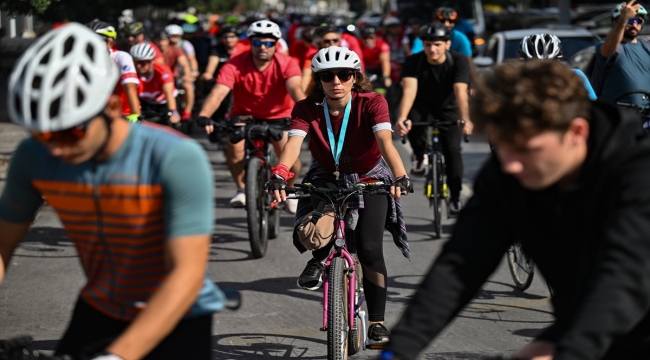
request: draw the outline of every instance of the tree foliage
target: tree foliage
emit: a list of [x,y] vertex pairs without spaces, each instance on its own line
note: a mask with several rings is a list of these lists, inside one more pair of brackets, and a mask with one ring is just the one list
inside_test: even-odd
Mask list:
[[[4,11],[8,11],[11,15],[18,14],[22,14],[26,15],[31,14],[41,14],[52,4],[53,0],[5,0],[0,3],[0,10]],[[58,2],[61,0],[54,0],[54,2]]]

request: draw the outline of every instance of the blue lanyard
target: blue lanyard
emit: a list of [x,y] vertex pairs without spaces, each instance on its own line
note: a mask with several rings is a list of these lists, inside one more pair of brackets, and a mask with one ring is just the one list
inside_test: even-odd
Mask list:
[[351,109],[352,98],[352,94],[350,94],[350,98],[346,106],[342,123],[339,136],[338,143],[335,142],[334,135],[332,127],[326,98],[323,103],[328,133],[329,140],[332,153],[335,162],[336,168],[336,174],[338,179],[338,168],[339,162],[343,147],[346,132],[350,113]]

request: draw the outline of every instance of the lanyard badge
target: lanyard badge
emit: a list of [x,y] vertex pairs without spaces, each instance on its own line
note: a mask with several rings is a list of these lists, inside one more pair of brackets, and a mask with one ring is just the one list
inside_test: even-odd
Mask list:
[[352,98],[352,94],[345,108],[343,120],[340,131],[339,136],[338,142],[335,142],[335,140],[327,103],[327,99],[324,99],[323,103],[325,116],[327,127],[330,146],[334,160],[336,168],[334,175],[338,181],[340,173],[339,170],[339,162],[343,147],[351,108]]

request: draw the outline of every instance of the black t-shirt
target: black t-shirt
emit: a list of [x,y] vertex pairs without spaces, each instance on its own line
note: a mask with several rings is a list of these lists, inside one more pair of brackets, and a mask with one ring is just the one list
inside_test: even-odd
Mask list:
[[217,56],[219,59],[219,63],[216,70],[215,71],[215,78],[217,77],[216,76],[219,72],[221,68],[230,58],[230,54],[223,45],[219,43],[218,45],[212,47],[210,52],[210,56]]
[[453,88],[454,83],[462,83],[469,84],[470,78],[470,66],[466,56],[454,51],[448,51],[446,61],[439,65],[431,65],[426,59],[426,54],[422,52],[407,57],[402,69],[401,77],[412,77],[418,79],[418,86],[416,98],[413,107],[419,111],[427,111],[433,114],[438,114],[451,111],[455,111],[458,108]]

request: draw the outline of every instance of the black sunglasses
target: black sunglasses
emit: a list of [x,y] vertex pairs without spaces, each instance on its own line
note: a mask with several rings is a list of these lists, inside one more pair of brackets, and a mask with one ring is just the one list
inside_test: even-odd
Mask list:
[[276,45],[276,41],[262,41],[258,39],[255,39],[251,41],[251,45],[255,47],[260,47],[263,45],[267,48],[271,48],[275,46]]
[[355,72],[351,70],[343,70],[336,73],[334,73],[330,71],[319,72],[318,75],[319,79],[324,82],[328,83],[333,81],[335,76],[342,82],[346,82],[350,80],[355,74]]

